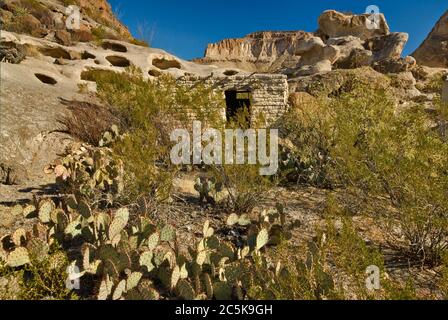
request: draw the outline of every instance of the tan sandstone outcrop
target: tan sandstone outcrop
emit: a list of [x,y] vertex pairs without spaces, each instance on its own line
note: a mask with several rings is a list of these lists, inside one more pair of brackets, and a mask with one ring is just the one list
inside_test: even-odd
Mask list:
[[199,63],[241,68],[249,72],[268,72],[285,74],[292,78],[328,72],[334,69],[342,68],[346,69],[370,66],[381,72],[405,72],[414,66],[416,62],[409,59],[401,59],[402,52],[409,38],[408,34],[396,32],[391,34],[384,15],[378,15],[378,26],[373,29],[368,26],[369,15],[348,15],[331,10],[323,13],[319,18],[319,30],[314,33],[299,31],[270,31],[253,33],[238,39],[226,39],[214,44],[209,44],[206,50],[204,58],[195,60]]
[[[9,31],[28,34],[40,38],[45,38],[66,45],[79,41],[86,42],[104,37],[128,41],[132,41],[133,38],[127,28],[119,22],[114,15],[110,5],[106,0],[78,0],[74,1],[52,0],[3,0],[0,4],[0,18],[3,29]],[[72,12],[66,8],[72,3],[79,7],[81,16],[79,29],[75,29],[67,28],[66,19]]]
[[318,18],[319,26],[319,31],[329,38],[335,38],[349,36],[354,36],[364,40],[377,36],[389,35],[389,27],[383,14],[378,14],[379,25],[375,28],[368,28],[368,23],[367,19],[372,15],[367,14],[357,15],[350,15],[341,13],[334,10],[327,10]]
[[416,59],[419,64],[427,66],[432,67],[448,68],[448,11],[446,11],[437,23],[431,32],[425,40],[421,45],[412,55]]
[[279,68],[285,65],[293,67],[298,63],[299,58],[294,56],[295,50],[304,46],[311,39],[315,38],[313,34],[302,31],[281,32],[265,31],[250,34],[242,38],[234,39],[226,39],[214,44],[208,45],[205,54],[205,58],[194,61],[204,63],[211,63],[226,67],[238,67],[250,71],[270,71],[273,69]]

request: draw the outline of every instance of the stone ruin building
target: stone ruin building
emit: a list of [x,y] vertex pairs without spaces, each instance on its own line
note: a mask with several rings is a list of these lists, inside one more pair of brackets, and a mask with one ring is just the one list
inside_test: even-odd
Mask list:
[[225,101],[226,109],[222,113],[223,118],[229,120],[240,109],[247,108],[250,115],[250,124],[261,118],[266,121],[266,125],[270,125],[286,112],[288,103],[288,89],[287,76],[280,74],[263,74],[255,73],[246,75],[216,76],[211,75],[207,77],[189,76],[182,77],[178,79],[178,83],[182,85],[193,87],[199,83],[203,84],[217,90],[222,91]]

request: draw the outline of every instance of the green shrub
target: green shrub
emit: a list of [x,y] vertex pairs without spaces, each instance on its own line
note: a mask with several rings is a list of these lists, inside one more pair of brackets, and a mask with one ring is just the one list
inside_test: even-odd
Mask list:
[[325,102],[321,101],[310,102],[305,105],[302,105],[298,108],[290,110],[280,121],[282,138],[288,143],[282,143],[281,150],[280,175],[280,181],[284,183],[292,182],[309,184],[321,187],[330,187],[337,182],[332,178],[330,169],[332,164],[330,152],[330,148],[334,143],[335,138],[332,131],[330,115]]
[[179,168],[171,164],[170,153],[173,144],[170,140],[170,134],[174,129],[183,128],[190,129],[192,116],[206,124],[218,123],[223,102],[221,96],[210,88],[200,85],[190,88],[178,85],[175,79],[169,76],[163,76],[154,81],[146,80],[139,69],[129,68],[126,73],[118,73],[95,71],[88,72],[85,76],[97,82],[98,86],[98,96],[106,103],[111,106],[112,113],[118,118],[124,135],[113,147],[114,151],[124,163],[126,175],[126,189],[128,193],[129,203],[143,196],[150,196],[162,200],[169,197],[173,177]]
[[[297,163],[302,164],[303,153],[307,156],[314,169],[313,177],[321,177],[319,181],[332,181],[332,185],[343,187],[347,194],[355,197],[340,197],[352,214],[373,211],[380,197],[387,199],[394,210],[389,210],[382,215],[392,227],[397,226],[400,230],[398,237],[404,236],[406,240],[405,249],[413,258],[429,263],[439,263],[441,254],[447,249],[448,223],[448,200],[446,193],[448,182],[448,146],[437,132],[430,129],[430,118],[421,107],[415,107],[408,110],[396,111],[394,98],[389,91],[375,84],[352,80],[350,88],[329,99],[321,100],[316,113],[312,107],[306,114],[307,122],[303,120],[303,116],[298,117],[299,121],[290,121],[292,130],[286,136],[291,137],[298,154]],[[298,172],[309,176],[306,166],[300,165]],[[351,198],[359,199],[355,206],[345,200]]]
[[[335,146],[333,152],[342,181],[372,198],[378,196],[387,195],[396,212],[389,213],[389,222],[397,223],[406,239],[409,253],[425,262],[438,262],[441,254],[447,248],[448,224],[448,201],[446,195],[448,180],[447,169],[448,145],[435,133],[428,129],[428,119],[423,110],[416,108],[402,113],[394,114],[393,106],[382,93],[378,94],[366,90],[364,97],[348,97],[337,100],[336,108],[339,125],[338,129],[343,139],[341,144]],[[358,106],[362,107],[349,112],[342,111]]]

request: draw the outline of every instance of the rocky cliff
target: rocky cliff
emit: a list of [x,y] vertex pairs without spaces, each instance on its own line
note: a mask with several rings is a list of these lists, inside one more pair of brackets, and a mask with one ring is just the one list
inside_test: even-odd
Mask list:
[[419,64],[431,67],[435,67],[448,68],[448,12],[447,10],[437,23],[428,36],[418,49],[414,52],[412,56],[416,59]]
[[[127,28],[119,22],[112,11],[111,7],[106,0],[2,0],[0,6],[0,18],[3,31],[4,30],[31,35],[38,38],[43,38],[66,45],[78,42],[87,42],[104,38],[109,38],[128,41],[134,40]],[[74,12],[67,9],[69,5],[75,5],[79,7],[80,11],[80,24],[78,29],[67,28],[65,21]]]
[[315,37],[312,33],[302,31],[280,32],[266,31],[264,32],[258,32],[250,34],[243,38],[235,39],[226,39],[215,44],[211,44],[207,47],[204,59],[197,60],[198,62],[218,64],[220,65],[238,67],[252,71],[270,71],[275,68],[289,63],[293,65],[297,64],[298,60],[294,56],[295,49]]
[[282,32],[257,32],[238,39],[226,39],[207,47],[204,58],[195,60],[200,63],[242,68],[248,71],[267,72],[279,72],[293,76],[304,76],[332,70],[334,68],[353,68],[370,65],[378,69],[386,69],[390,71],[404,70],[415,63],[411,57],[401,61],[402,51],[408,39],[408,35],[404,33],[391,33],[384,15],[378,15],[374,29],[370,25],[369,15],[348,15],[332,10],[324,12],[319,18],[319,30],[315,32],[294,31]]

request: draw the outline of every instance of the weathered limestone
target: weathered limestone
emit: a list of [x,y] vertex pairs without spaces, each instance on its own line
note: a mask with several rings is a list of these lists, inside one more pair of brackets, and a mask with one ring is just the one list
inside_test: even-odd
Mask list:
[[[67,45],[77,41],[91,41],[95,39],[95,30],[102,29],[105,36],[110,38],[131,41],[133,38],[128,30],[115,16],[109,3],[105,0],[80,0],[76,1],[48,0],[33,1],[27,0],[4,0],[0,2],[0,18],[2,25],[2,30],[15,31],[28,34]],[[65,22],[69,15],[67,8],[70,4],[75,4],[80,8],[82,13],[79,29],[68,29]],[[14,13],[21,8],[25,8],[29,12],[23,16]]]
[[370,39],[366,41],[365,47],[369,50],[373,52],[373,59],[376,61],[381,61],[387,59],[399,59],[408,40],[410,36],[406,33],[396,32],[383,36],[375,37]]
[[216,43],[208,45],[203,59],[196,59],[195,62],[206,64],[212,64],[223,67],[236,67],[251,72],[255,71],[262,72],[271,72],[286,66],[294,66],[299,62],[299,58],[288,59],[294,57],[294,52],[303,51],[307,46],[310,50],[315,44],[311,39],[320,40],[311,33],[300,31],[283,32],[268,31],[252,33],[242,38],[234,39],[226,39]]
[[289,31],[285,32],[275,31],[259,32],[251,34],[239,39],[226,39],[207,47],[205,58],[194,60],[200,63],[239,68],[248,72],[264,72],[285,74],[290,78],[301,76],[305,76],[327,72],[340,68],[344,69],[371,66],[386,73],[407,70],[410,65],[405,61],[400,61],[401,55],[409,37],[406,33],[391,33],[384,16],[379,14],[378,28],[370,28],[368,24],[370,15],[366,14],[358,15],[347,15],[331,10],[323,13],[319,18],[320,29],[314,33],[299,31]]
[[[211,87],[215,88],[223,93],[223,99],[225,99],[225,91],[246,91],[250,92],[251,102],[250,110],[251,114],[251,121],[257,119],[262,115],[268,125],[275,121],[286,112],[288,101],[288,85],[286,76],[277,74],[252,74],[254,75],[244,76],[238,75],[226,77],[219,76],[215,77],[182,77],[177,80],[179,84],[187,86],[195,86],[199,82]],[[225,119],[226,113],[223,108],[222,113],[223,118]]]
[[389,27],[383,14],[379,14],[379,24],[378,28],[369,29],[367,20],[370,16],[369,14],[357,15],[348,15],[332,10],[327,10],[318,19],[320,31],[326,36],[330,38],[344,37],[349,36],[354,36],[364,40],[377,36],[388,35],[389,33]]

